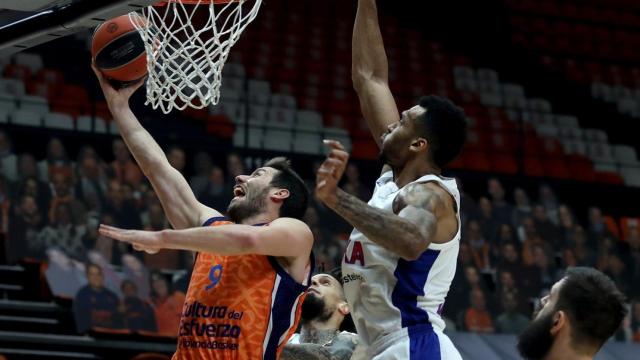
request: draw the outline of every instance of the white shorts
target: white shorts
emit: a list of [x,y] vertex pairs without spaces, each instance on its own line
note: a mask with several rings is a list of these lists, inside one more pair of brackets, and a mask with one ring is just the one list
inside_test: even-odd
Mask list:
[[431,329],[409,330],[405,328],[400,331],[395,333],[389,334],[377,340],[368,347],[363,344],[357,346],[350,360],[462,360],[461,356],[449,338],[439,330]]

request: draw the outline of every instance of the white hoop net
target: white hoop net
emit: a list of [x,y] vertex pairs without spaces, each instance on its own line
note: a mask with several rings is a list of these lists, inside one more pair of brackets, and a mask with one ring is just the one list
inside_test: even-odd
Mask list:
[[131,20],[141,35],[146,46],[149,73],[146,83],[147,99],[146,104],[167,113],[174,109],[184,110],[187,106],[198,109],[217,104],[220,97],[221,73],[230,50],[246,27],[256,16],[263,0],[239,0],[228,2],[213,0],[192,0],[185,4],[177,0],[170,0],[164,5],[148,7],[142,11],[143,22],[137,13],[130,13]]

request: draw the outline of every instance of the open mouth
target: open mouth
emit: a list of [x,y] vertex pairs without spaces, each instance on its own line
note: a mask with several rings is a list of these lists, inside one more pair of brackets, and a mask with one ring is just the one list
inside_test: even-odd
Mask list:
[[237,198],[244,197],[246,194],[245,190],[240,186],[235,186],[233,190],[234,196]]

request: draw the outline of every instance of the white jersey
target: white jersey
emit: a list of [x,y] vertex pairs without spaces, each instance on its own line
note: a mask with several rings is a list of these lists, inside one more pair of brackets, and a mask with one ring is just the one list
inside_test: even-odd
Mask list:
[[[458,229],[455,236],[451,241],[441,244],[430,244],[427,250],[415,261],[408,261],[371,241],[355,228],[352,232],[342,265],[342,271],[345,295],[351,307],[351,313],[362,344],[368,347],[390,334],[401,332],[419,334],[433,329],[440,333],[444,330],[445,324],[440,315],[449,289],[455,273],[460,239],[460,197],[455,180],[434,175],[425,175],[412,183],[436,182],[455,199],[457,210]],[[393,180],[393,172],[387,171],[377,181],[374,193],[368,204],[376,208],[392,211],[392,205],[395,198],[400,191]]]

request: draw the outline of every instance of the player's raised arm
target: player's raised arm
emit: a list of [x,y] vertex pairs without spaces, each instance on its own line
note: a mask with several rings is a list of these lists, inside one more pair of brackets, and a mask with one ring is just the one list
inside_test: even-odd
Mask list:
[[116,90],[105,80],[100,72],[94,67],[95,71],[114,119],[117,123],[120,133],[139,166],[152,185],[161,202],[168,220],[174,228],[179,229],[198,226],[209,217],[221,215],[217,211],[209,208],[198,202],[187,182],[182,175],[170,165],[162,149],[140,123],[129,107],[129,100],[132,94],[142,85],[143,81],[120,90]]
[[381,137],[387,130],[389,126],[399,120],[399,112],[388,83],[388,63],[378,21],[376,0],[359,0],[353,33],[352,46],[352,79],[354,88],[358,95],[363,115],[377,144],[381,146]]

